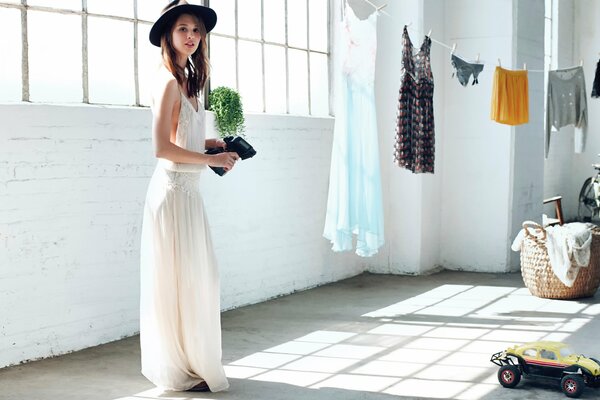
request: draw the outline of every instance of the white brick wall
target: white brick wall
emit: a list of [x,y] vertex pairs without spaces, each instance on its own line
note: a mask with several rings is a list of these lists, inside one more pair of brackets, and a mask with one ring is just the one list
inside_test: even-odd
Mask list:
[[[377,257],[362,260],[351,254],[333,254],[321,234],[325,211],[333,119],[252,115],[247,116],[247,139],[259,150],[256,158],[241,162],[232,173],[220,178],[208,170],[202,185],[221,271],[222,308],[229,309],[355,275],[365,270],[381,273],[424,273],[439,265],[449,268],[502,273],[510,268],[509,249],[512,231],[521,219],[538,218],[542,164],[528,157],[541,143],[539,76],[531,79],[532,122],[518,131],[489,121],[489,106],[494,65],[499,55],[507,68],[526,59],[530,68],[538,62],[540,40],[527,41],[531,31],[515,25],[514,5],[520,6],[516,18],[539,15],[540,0],[528,9],[524,2],[458,0],[450,6],[442,0],[414,0],[389,4],[386,11],[398,17],[379,19],[376,89],[387,242]],[[80,106],[0,105],[0,322],[0,366],[66,352],[133,334],[138,328],[138,254],[142,204],[150,174],[154,167],[150,138],[150,110]],[[436,176],[413,175],[392,165],[391,161],[400,67],[398,44],[403,22],[414,21],[414,30],[433,31],[433,37],[448,43],[457,42],[459,54],[469,57],[481,52],[481,60],[487,63],[478,85],[462,88],[452,75],[448,52],[434,43],[432,51],[436,84]],[[597,160],[600,141],[597,131],[599,100],[590,100],[590,134],[586,154],[573,156],[552,147],[550,163],[546,162],[545,194],[574,193]],[[583,21],[574,35],[579,39],[587,76],[592,76],[597,58],[597,24],[600,8],[593,0],[582,0],[574,19]],[[411,33],[414,42],[420,46],[422,35]],[[552,145],[561,147],[562,139],[554,136]],[[567,200],[567,215],[573,212]]]
[[[155,163],[150,140],[151,115],[148,109],[109,107],[24,105],[0,105],[0,302],[0,367],[22,361],[64,353],[131,335],[138,331],[139,253],[141,214],[146,188]],[[246,120],[248,140],[257,148],[258,156],[238,164],[235,170],[221,178],[207,169],[203,189],[221,272],[223,309],[227,309],[352,276],[362,272],[361,260],[350,254],[333,254],[321,233],[324,219],[333,121],[328,118],[250,116]]]

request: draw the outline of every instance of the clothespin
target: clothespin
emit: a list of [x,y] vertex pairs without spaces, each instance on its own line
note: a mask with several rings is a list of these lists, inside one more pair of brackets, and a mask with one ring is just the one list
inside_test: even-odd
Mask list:
[[426,36],[430,38],[431,36],[432,30],[431,28]]
[[451,51],[452,56],[455,52],[456,48],[456,45],[457,47],[456,43],[453,43],[453,44]]
[[583,67],[583,59],[580,59],[580,66]]
[[498,60],[498,66],[501,67],[501,61],[499,57]]
[[523,65],[523,69],[526,70],[527,70],[527,65],[525,62]]
[[480,53],[477,53],[476,62],[477,63],[479,63],[480,57]]

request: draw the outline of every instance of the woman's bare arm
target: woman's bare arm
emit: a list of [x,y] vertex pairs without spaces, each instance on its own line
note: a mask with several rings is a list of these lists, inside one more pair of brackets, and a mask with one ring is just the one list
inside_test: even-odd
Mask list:
[[176,126],[176,122],[173,117],[175,113],[175,107],[180,104],[179,87],[178,89],[177,81],[173,78],[163,80],[156,88],[154,99],[153,122],[153,141],[156,158],[163,158],[178,163],[203,164],[231,169],[237,158],[237,154],[233,153],[223,153],[215,155],[208,155],[187,150],[182,148],[171,142],[171,132]]

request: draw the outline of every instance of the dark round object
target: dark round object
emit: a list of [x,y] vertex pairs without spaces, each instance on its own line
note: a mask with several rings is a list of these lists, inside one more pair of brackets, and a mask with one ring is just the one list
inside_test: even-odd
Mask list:
[[518,385],[521,379],[521,373],[517,366],[511,365],[504,365],[499,369],[498,374],[498,379],[501,385],[506,388],[513,388]]
[[581,375],[569,374],[571,375],[566,375],[562,378],[561,383],[561,389],[565,395],[571,398],[576,398],[580,397],[583,392],[585,387],[585,383],[583,378]]

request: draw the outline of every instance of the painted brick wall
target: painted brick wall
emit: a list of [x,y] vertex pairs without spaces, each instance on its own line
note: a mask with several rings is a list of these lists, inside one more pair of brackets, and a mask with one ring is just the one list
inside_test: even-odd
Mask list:
[[[139,283],[139,246],[142,209],[147,185],[155,164],[150,138],[151,115],[148,109],[109,107],[25,105],[0,105],[0,294],[0,367],[32,359],[60,354],[132,335],[138,331]],[[220,177],[208,170],[203,179],[203,188],[221,273],[222,309],[228,309],[349,277],[362,272],[361,260],[351,254],[334,254],[321,236],[325,210],[333,121],[328,118],[251,116],[247,118],[247,137],[259,152],[254,159],[243,161],[228,175]]]

